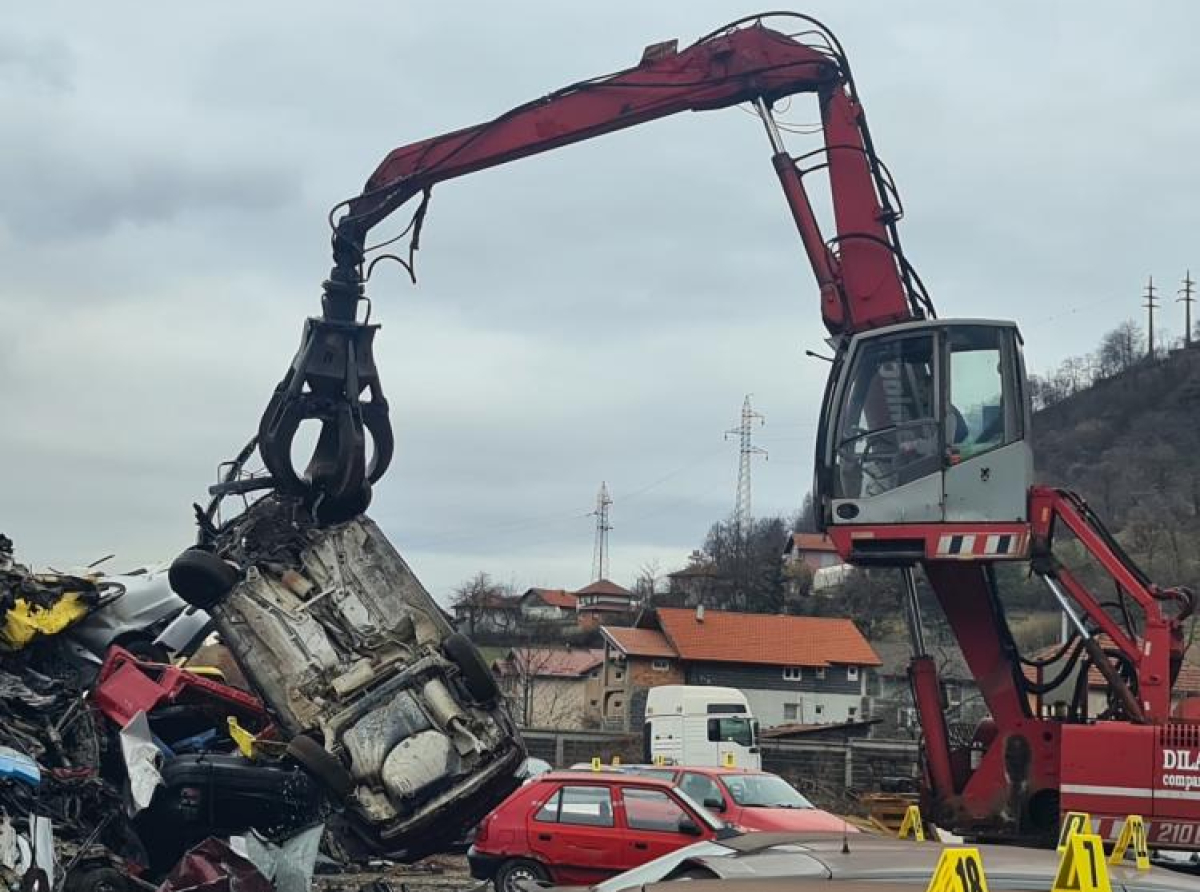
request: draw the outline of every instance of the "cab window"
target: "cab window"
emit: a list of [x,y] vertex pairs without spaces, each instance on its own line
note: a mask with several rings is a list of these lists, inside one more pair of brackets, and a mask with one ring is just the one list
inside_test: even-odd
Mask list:
[[707,735],[709,742],[729,742],[748,747],[754,746],[754,730],[750,721],[744,718],[709,718],[707,725]]
[[849,378],[837,431],[835,497],[855,499],[877,495],[940,470],[941,464],[941,439],[938,429],[938,404],[935,371],[935,341],[932,332],[868,340],[857,353]]
[[1011,334],[1005,330],[981,326],[957,326],[949,330],[949,378],[948,389],[949,407],[946,417],[946,439],[951,462],[963,461],[1019,439],[1019,423],[1012,383],[1006,373],[1011,353]]

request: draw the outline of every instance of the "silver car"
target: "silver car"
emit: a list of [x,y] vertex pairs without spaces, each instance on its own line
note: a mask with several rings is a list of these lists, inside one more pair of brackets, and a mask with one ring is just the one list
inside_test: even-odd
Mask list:
[[270,495],[209,536],[203,547],[186,551],[171,565],[171,585],[185,600],[210,612],[222,640],[290,737],[289,754],[318,777],[343,805],[347,825],[366,852],[414,858],[434,850],[476,823],[518,784],[515,771],[525,757],[520,737],[503,704],[491,672],[473,643],[455,631],[443,612],[375,524],[364,516],[331,526],[316,525],[295,501]]

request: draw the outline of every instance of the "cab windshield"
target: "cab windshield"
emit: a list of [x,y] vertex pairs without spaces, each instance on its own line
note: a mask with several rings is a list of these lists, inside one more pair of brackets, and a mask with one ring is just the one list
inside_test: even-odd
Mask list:
[[941,464],[935,369],[935,340],[932,332],[868,341],[856,355],[837,432],[835,498],[855,499],[877,495],[937,471]]

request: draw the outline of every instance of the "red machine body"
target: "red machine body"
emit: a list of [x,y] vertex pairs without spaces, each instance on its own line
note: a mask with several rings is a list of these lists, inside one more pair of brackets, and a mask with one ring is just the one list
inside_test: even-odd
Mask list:
[[[381,475],[390,451],[390,430],[381,426],[378,381],[355,347],[369,352],[371,330],[355,318],[373,257],[365,239],[372,226],[418,195],[407,259],[391,254],[411,272],[432,187],[443,181],[674,114],[751,103],[767,127],[775,170],[819,288],[821,313],[836,349],[818,438],[817,494],[821,520],[845,561],[866,566],[897,568],[904,578],[914,656],[909,676],[925,737],[926,807],[937,822],[978,837],[1052,841],[1062,809],[1088,809],[1107,822],[1140,812],[1162,845],[1200,846],[1200,783],[1190,787],[1193,769],[1200,779],[1200,723],[1171,717],[1171,689],[1183,657],[1181,626],[1193,607],[1189,591],[1159,588],[1142,574],[1081,500],[1061,490],[1032,485],[1028,399],[1018,333],[1011,322],[939,320],[899,241],[900,205],[889,174],[877,157],[845,55],[835,38],[813,19],[792,14],[797,36],[766,28],[759,17],[738,21],[679,52],[674,42],[651,46],[637,67],[567,86],[482,124],[397,148],[372,174],[362,194],[344,203],[333,236],[334,269],[325,285],[319,350],[302,347],[260,429],[260,450],[274,478],[356,506],[355,490]],[[1024,561],[1043,579],[1074,625],[1062,657],[1085,674],[1093,667],[1109,684],[1109,704],[1098,716],[1078,701],[1064,706],[1042,702],[1050,687],[1026,679],[1023,668],[1047,666],[1021,656],[1008,628],[994,566],[1001,561]],[[914,572],[921,568],[978,684],[991,716],[967,744],[950,741],[936,668],[924,649]],[[774,100],[802,91],[817,96],[824,146],[797,159],[787,154],[770,110]],[[1054,556],[1054,534],[1069,533],[1113,581],[1120,595],[1119,609],[1097,597]],[[321,446],[304,478],[290,469],[290,435],[300,415],[322,419]],[[828,177],[836,233],[825,240],[803,180],[820,170]],[[306,375],[321,386],[321,408],[289,408]],[[364,424],[389,448],[370,470],[362,457]],[[996,374],[995,395],[968,395],[989,374]],[[358,404],[366,380],[374,389],[367,410]],[[313,365],[316,355],[333,358],[335,367]],[[347,347],[326,350],[330,338]]]

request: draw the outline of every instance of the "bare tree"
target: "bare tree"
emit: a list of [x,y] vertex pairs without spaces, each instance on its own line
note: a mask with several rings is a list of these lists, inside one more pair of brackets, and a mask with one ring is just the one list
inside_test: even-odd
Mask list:
[[516,625],[515,611],[505,610],[505,603],[513,598],[508,586],[494,582],[487,572],[480,571],[454,589],[451,604],[457,618],[464,620],[465,624],[462,630],[469,636],[473,637],[484,631],[504,631],[510,625]]
[[500,684],[518,724],[523,727],[573,728],[582,726],[586,679],[576,677],[563,670],[571,652],[556,648],[525,647],[512,649],[499,666]]

